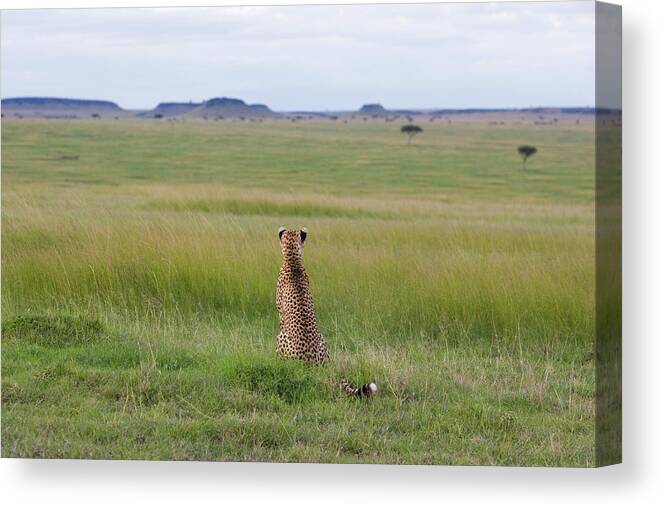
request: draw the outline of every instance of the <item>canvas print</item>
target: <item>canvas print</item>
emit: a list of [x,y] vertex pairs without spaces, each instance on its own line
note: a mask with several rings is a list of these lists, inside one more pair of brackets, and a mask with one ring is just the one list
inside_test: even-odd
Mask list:
[[621,462],[621,8],[591,1],[185,8],[8,10],[1,12],[2,334],[2,458],[48,458],[591,467]]

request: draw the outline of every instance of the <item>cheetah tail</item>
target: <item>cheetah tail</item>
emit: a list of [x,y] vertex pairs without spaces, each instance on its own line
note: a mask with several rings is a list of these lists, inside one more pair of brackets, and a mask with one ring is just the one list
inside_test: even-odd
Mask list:
[[351,396],[364,397],[369,397],[376,393],[377,389],[376,383],[372,382],[365,384],[360,387],[356,387],[351,383],[344,379],[342,379],[340,383],[342,390],[347,394]]

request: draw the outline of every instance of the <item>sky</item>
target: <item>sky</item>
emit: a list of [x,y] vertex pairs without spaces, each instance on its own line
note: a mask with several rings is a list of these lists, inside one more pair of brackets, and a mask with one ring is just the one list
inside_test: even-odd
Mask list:
[[595,41],[594,3],[589,1],[564,2],[390,5],[366,5],[128,9],[74,9],[5,11],[1,12],[0,87],[2,97],[44,96],[111,100],[128,109],[148,109],[163,101],[201,101],[215,96],[239,97],[249,103],[264,103],[275,110],[354,110],[366,103],[380,103],[389,108],[449,108],[558,106],[594,106]]

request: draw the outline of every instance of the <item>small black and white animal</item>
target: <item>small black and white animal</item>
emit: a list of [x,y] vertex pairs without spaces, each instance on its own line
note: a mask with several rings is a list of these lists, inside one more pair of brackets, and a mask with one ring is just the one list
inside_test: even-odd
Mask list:
[[[310,364],[324,364],[330,359],[324,336],[318,330],[309,279],[302,262],[304,244],[308,235],[307,229],[291,230],[281,227],[278,232],[283,257],[283,261],[277,281],[276,302],[279,315],[280,331],[277,340],[277,352],[281,357],[298,359]],[[340,382],[341,389],[351,396],[372,396],[377,390],[377,385],[373,382],[357,387],[344,379]]]

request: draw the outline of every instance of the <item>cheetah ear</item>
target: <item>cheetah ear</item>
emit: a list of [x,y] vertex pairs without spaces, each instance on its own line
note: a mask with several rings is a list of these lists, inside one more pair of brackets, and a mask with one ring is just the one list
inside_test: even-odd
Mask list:
[[304,227],[300,229],[301,242],[303,243],[305,242],[308,232],[306,228]]
[[278,231],[278,235],[280,240],[282,239],[282,235],[286,232],[286,228],[284,227],[280,227]]

